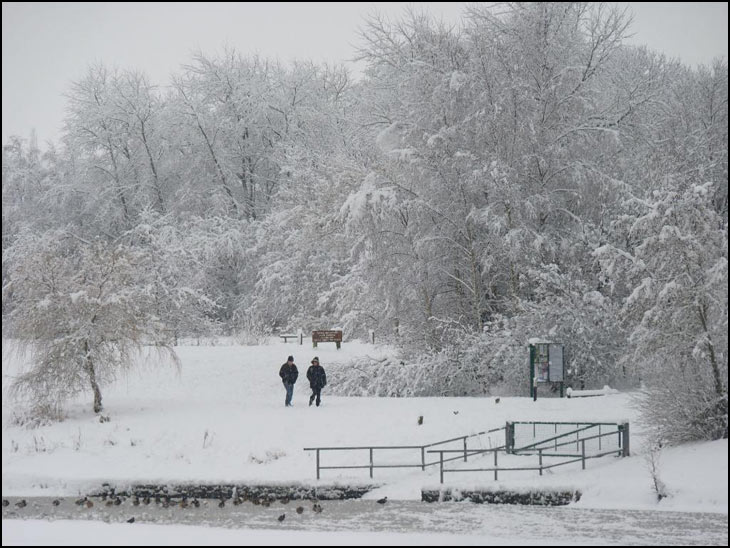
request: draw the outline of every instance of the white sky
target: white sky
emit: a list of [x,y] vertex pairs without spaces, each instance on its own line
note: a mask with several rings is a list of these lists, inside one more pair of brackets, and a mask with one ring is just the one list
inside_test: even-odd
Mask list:
[[[140,69],[147,73],[155,84],[165,84],[181,64],[190,61],[190,52],[199,49],[206,53],[219,52],[226,43],[243,53],[257,53],[285,61],[295,58],[310,58],[316,60],[345,61],[352,57],[358,38],[356,33],[363,16],[377,10],[396,19],[408,5],[421,6],[448,21],[457,22],[465,2],[403,3],[193,3],[32,3],[2,2],[2,134],[3,144],[12,133],[26,137],[35,129],[40,143],[48,139],[57,140],[60,134],[65,105],[64,95],[72,81],[80,79],[90,63],[101,62],[109,66]],[[728,34],[728,3],[628,3],[634,14],[632,43],[641,43],[691,64],[708,63],[717,55],[727,56]]]

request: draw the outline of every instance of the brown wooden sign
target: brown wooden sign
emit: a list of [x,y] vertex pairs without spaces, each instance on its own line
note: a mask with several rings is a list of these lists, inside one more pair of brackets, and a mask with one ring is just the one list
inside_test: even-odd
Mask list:
[[322,330],[318,331],[312,331],[312,343],[325,342],[334,342],[341,343],[343,338],[343,331],[327,330]]

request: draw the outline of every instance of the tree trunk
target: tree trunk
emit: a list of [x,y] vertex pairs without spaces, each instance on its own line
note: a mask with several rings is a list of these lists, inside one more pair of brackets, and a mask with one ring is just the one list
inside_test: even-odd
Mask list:
[[147,154],[154,180],[154,188],[156,193],[157,205],[158,210],[163,214],[165,213],[165,209],[159,179],[153,157],[148,144],[146,135],[144,122],[140,120],[141,126],[141,139]]
[[726,389],[723,385],[721,372],[718,364],[714,346],[710,333],[708,329],[706,320],[707,314],[707,306],[704,304],[698,307],[698,315],[707,340],[706,342],[709,353],[710,364],[713,374],[714,385],[716,394],[721,397],[726,393]]
[[94,401],[93,408],[95,413],[102,411],[102,395],[98,384],[96,378],[94,366],[89,354],[89,346],[88,341],[84,341],[85,359],[85,365],[87,373],[89,376],[90,385],[94,394]]
[[108,150],[113,167],[113,176],[116,187],[116,191],[121,203],[125,226],[129,226],[129,211],[126,198],[124,193],[124,189],[121,182],[118,170],[117,160],[114,154],[114,149],[110,139],[107,139]]
[[215,166],[223,187],[230,200],[231,206],[236,216],[238,216],[238,206],[230,187],[228,181],[215,153],[209,138],[196,114],[196,119],[198,127],[203,137]]
[[481,311],[482,297],[483,294],[481,272],[477,255],[475,248],[475,239],[471,229],[467,224],[467,234],[469,242],[469,257],[471,270],[472,286],[472,310],[474,317],[474,324],[477,330],[481,333],[484,327]]

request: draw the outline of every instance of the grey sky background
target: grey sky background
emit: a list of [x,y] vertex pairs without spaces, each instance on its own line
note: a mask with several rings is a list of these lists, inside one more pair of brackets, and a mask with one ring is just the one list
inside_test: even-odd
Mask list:
[[[216,53],[227,44],[246,54],[255,53],[288,61],[294,58],[345,62],[351,59],[358,42],[357,30],[364,15],[378,11],[392,18],[398,18],[407,6],[421,7],[449,22],[457,23],[465,3],[250,3],[162,4],[152,3],[29,3],[3,2],[2,7],[2,139],[4,144],[10,135],[28,137],[34,128],[40,144],[48,140],[57,141],[60,136],[65,105],[64,96],[71,82],[81,78],[90,63],[101,62],[111,67],[143,69],[155,84],[167,84],[169,77],[199,49],[206,53]],[[630,43],[643,44],[693,65],[710,62],[714,57],[728,55],[728,3],[626,3],[635,16]]]

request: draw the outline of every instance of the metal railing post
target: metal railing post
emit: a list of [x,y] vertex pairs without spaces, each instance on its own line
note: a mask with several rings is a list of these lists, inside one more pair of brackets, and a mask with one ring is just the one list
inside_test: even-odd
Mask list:
[[497,469],[498,463],[498,452],[496,449],[494,452],[494,468],[495,466],[494,475],[494,480],[497,481],[498,479],[498,473]]
[[440,483],[442,484],[444,483],[443,478],[444,471],[443,468],[443,451],[440,451]]
[[370,464],[370,477],[372,480],[373,476],[373,447],[369,448]]
[[543,467],[542,469],[543,461],[543,449],[539,449],[539,475],[542,476],[543,474]]
[[599,433],[598,442],[599,448],[599,452],[602,448],[602,436],[601,438],[602,431],[600,423],[598,426]]
[[421,465],[422,471],[425,471],[425,446],[422,446],[421,449],[421,455],[422,467]]
[[316,470],[317,480],[321,479],[320,478],[320,449],[316,449]]
[[630,452],[629,447],[630,447],[629,440],[629,423],[624,423],[622,431],[623,443],[623,451],[622,456],[626,457],[630,456]]
[[585,470],[585,440],[582,440],[581,444],[582,446],[582,469]]
[[467,436],[464,436],[463,441],[464,459],[465,462],[467,462]]

